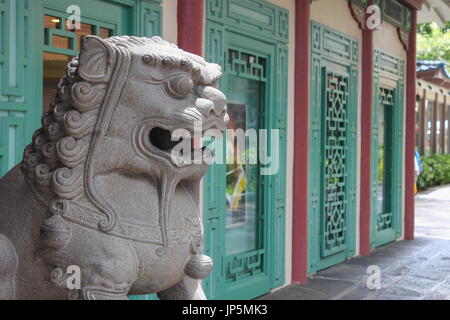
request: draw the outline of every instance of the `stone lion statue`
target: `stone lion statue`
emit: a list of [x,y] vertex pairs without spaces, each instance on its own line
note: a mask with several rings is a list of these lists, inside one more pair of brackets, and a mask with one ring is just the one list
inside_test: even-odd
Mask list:
[[186,52],[158,37],[144,38],[125,36],[103,39],[88,35],[83,38],[80,56],[69,63],[65,76],[60,81],[49,112],[42,116],[42,127],[35,132],[32,143],[25,148],[23,161],[0,180],[0,299],[127,299],[128,295],[157,293],[160,299],[205,299],[199,280],[207,276],[212,267],[212,259],[202,254],[203,231],[197,200],[199,183],[207,168],[208,164],[189,164],[173,161],[171,151],[178,142],[171,140],[171,132],[181,128],[193,132],[193,122],[202,121],[202,130],[211,129],[224,130],[227,124],[226,97],[214,86],[221,75],[220,66],[206,62],[200,57]]

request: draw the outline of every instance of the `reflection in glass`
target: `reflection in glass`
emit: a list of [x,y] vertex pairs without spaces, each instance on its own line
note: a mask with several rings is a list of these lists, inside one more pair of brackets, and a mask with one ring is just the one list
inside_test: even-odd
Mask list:
[[45,15],[44,18],[44,25],[46,29],[55,29],[60,28],[61,24],[61,20],[60,18],[48,15]]
[[392,171],[392,150],[393,134],[392,129],[393,113],[393,109],[392,105],[384,104],[379,104],[378,125],[378,204],[377,202],[378,213],[386,213],[391,212],[390,196],[391,188],[391,183],[390,179]]
[[[259,206],[259,164],[250,164],[248,160],[255,157],[257,150],[250,146],[248,136],[240,147],[237,142],[237,138],[233,135],[227,135],[226,153],[227,157],[226,190],[226,251],[227,255],[251,251],[259,248],[258,230],[259,226],[258,219],[261,210]],[[246,129],[259,129],[259,112],[262,102],[263,84],[259,81],[230,76],[228,84],[229,102],[227,106],[230,119],[228,128],[233,130],[242,129],[245,133]],[[239,164],[238,158],[246,160]],[[233,164],[228,163],[234,158]]]
[[43,57],[44,59],[43,64],[43,108],[44,112],[48,111],[49,107],[52,97],[56,94],[56,90],[60,77],[64,75],[68,62],[73,58],[66,55],[44,52]]

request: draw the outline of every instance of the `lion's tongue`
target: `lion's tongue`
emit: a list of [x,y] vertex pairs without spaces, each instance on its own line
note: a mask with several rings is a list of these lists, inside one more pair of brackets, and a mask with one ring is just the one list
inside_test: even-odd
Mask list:
[[196,138],[193,138],[191,141],[192,149],[201,149],[203,146],[203,139],[200,137]]

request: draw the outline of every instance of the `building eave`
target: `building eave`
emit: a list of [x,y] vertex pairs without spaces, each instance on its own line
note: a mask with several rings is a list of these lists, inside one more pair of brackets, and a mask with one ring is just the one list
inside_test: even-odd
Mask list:
[[417,10],[421,10],[422,5],[424,2],[424,0],[402,0],[402,2],[411,8],[413,8]]

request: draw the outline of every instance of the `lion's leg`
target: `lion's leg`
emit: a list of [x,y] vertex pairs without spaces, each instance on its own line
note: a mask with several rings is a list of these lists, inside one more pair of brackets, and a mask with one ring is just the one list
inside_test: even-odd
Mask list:
[[117,259],[105,260],[93,265],[88,265],[85,272],[82,271],[85,275],[82,281],[81,296],[80,298],[87,300],[127,300],[129,292],[137,278],[137,261],[132,261],[132,259],[123,262],[119,255]]
[[117,270],[113,261],[111,264],[105,263],[94,264],[81,266],[79,270],[80,280],[77,287],[76,273],[70,274],[63,272],[67,267],[58,267],[52,270],[50,277],[52,283],[59,288],[66,290],[68,300],[127,300],[129,291],[136,279],[136,274],[133,272],[127,272],[127,270]]
[[15,298],[15,276],[18,265],[18,258],[15,250],[12,244],[8,238],[0,233],[0,300],[13,299]]
[[158,297],[162,300],[206,300],[206,297],[202,288],[199,280],[195,280],[186,276],[184,279],[172,287],[162,292],[158,293]]
[[[104,237],[100,237],[97,242],[99,246],[88,247],[77,244],[70,248],[65,253],[65,257],[60,258],[66,261],[66,265],[60,265],[53,270],[50,275],[51,280],[56,286],[66,289],[68,293],[68,298],[75,300],[81,299],[88,300],[126,300],[129,292],[134,283],[138,279],[139,263],[138,258],[132,246],[126,240]],[[73,260],[69,257],[75,257],[73,250],[77,249],[77,260]],[[74,271],[70,275],[67,271],[70,264]]]

